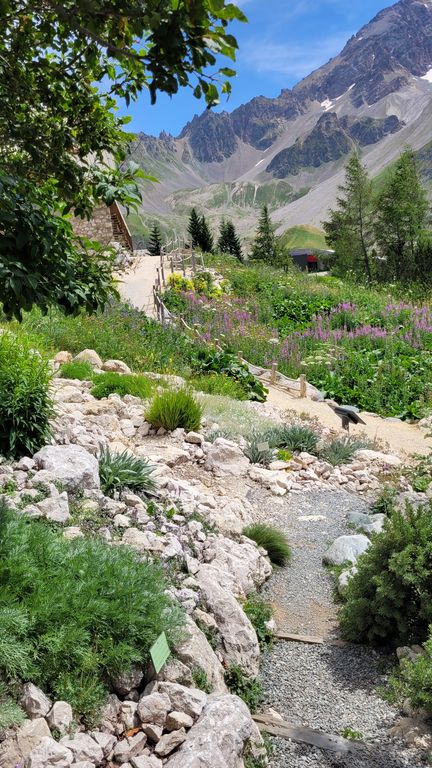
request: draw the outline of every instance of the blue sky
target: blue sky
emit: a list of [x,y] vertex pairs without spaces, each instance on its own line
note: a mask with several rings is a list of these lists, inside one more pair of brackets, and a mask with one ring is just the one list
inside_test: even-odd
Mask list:
[[[291,87],[302,78],[337,54],[351,35],[355,33],[379,11],[392,3],[387,0],[236,0],[249,19],[249,24],[233,24],[233,32],[237,37],[240,49],[234,66],[238,74],[232,81],[233,93],[228,102],[224,98],[220,108],[230,110],[258,95],[277,96],[283,88]],[[157,135],[162,129],[176,136],[188,120],[204,109],[186,88],[171,99],[160,95],[156,106],[151,106],[147,94],[142,94],[138,102],[130,106],[127,111],[133,118],[127,129]]]

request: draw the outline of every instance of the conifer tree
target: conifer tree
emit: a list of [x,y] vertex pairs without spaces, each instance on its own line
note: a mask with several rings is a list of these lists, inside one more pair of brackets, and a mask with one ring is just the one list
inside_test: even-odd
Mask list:
[[379,255],[382,260],[385,278],[389,280],[408,281],[415,279],[417,270],[416,257],[419,243],[426,227],[429,207],[425,190],[422,186],[413,151],[411,148],[407,148],[401,154],[387,180],[376,202],[376,211],[375,234]]
[[236,257],[239,261],[243,262],[242,250],[240,240],[236,232],[234,224],[230,221],[222,220],[220,228],[220,234],[218,242],[218,250],[223,253],[228,253]]
[[267,204],[262,207],[258,225],[257,232],[254,241],[250,258],[256,260],[262,260],[269,264],[275,263],[277,256],[277,250],[276,239],[273,226],[270,217]]
[[160,256],[162,247],[162,237],[159,225],[155,222],[150,233],[150,238],[149,242],[148,249],[151,254],[155,256]]
[[203,214],[200,220],[200,241],[198,245],[204,253],[212,253],[214,248],[214,240],[208,223]]
[[346,166],[345,183],[339,187],[340,194],[337,201],[338,208],[330,211],[330,219],[323,224],[327,242],[335,251],[330,263],[335,272],[339,274],[353,273],[360,278],[365,278],[368,283],[372,282],[374,261],[373,254],[374,237],[373,228],[372,185],[366,169],[362,164],[359,155],[356,153],[351,156]]
[[188,232],[190,236],[191,240],[191,244],[192,248],[200,247],[201,235],[201,224],[200,219],[195,208],[192,208],[190,215],[188,227]]

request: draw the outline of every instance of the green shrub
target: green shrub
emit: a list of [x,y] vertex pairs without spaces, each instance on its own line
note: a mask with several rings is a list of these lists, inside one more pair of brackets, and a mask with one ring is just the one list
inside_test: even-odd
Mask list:
[[191,357],[191,363],[194,371],[199,374],[220,373],[232,378],[240,385],[245,395],[245,399],[261,402],[265,402],[267,395],[267,390],[259,379],[253,376],[249,371],[248,367],[235,355],[226,351],[206,348],[206,349],[197,350]]
[[71,542],[49,527],[24,517],[10,514],[2,504],[0,523],[0,677],[13,683],[30,679],[55,698],[69,701],[77,716],[82,716],[89,723],[95,723],[112,678],[138,664],[144,667],[148,660],[150,647],[162,631],[166,631],[169,642],[178,642],[183,619],[179,608],[171,603],[161,569],[126,546],[111,547],[99,538],[78,538]]
[[432,713],[432,637],[430,628],[429,633],[429,637],[424,646],[424,654],[418,656],[414,661],[407,658],[401,660],[401,665],[397,673],[393,674],[390,679],[390,691],[393,698],[402,702],[408,698],[414,709],[423,709],[427,711],[430,716]]
[[113,393],[119,394],[121,396],[130,395],[144,399],[148,399],[152,392],[152,384],[148,378],[141,374],[134,375],[122,374],[115,372],[107,372],[94,376],[94,385],[90,392],[95,398],[100,399],[107,397]]
[[320,452],[320,457],[334,466],[349,463],[352,459],[356,451],[370,446],[368,442],[346,436],[336,438],[322,448]]
[[76,379],[83,381],[91,381],[93,378],[93,369],[90,363],[85,361],[73,361],[68,363],[64,363],[61,367],[59,373],[59,378]]
[[172,431],[177,428],[183,428],[188,431],[196,431],[200,429],[203,409],[200,403],[195,399],[191,393],[186,390],[170,390],[155,396],[146,414],[146,420],[155,427],[162,427],[168,431]]
[[267,552],[269,558],[272,563],[279,566],[283,566],[287,565],[291,558],[292,553],[285,534],[273,527],[262,523],[255,523],[243,529],[243,534],[252,540],[256,542],[258,546],[263,547]]
[[200,668],[196,667],[192,669],[192,677],[195,687],[203,691],[208,694],[210,694],[213,692],[213,688],[208,679],[206,672]]
[[390,516],[395,510],[397,495],[397,489],[390,485],[385,485],[381,490],[377,498],[371,506],[371,509],[374,514],[383,514]]
[[120,453],[111,452],[108,448],[103,448],[100,453],[99,458],[99,471],[101,483],[101,488],[104,494],[108,496],[113,496],[116,492],[120,493],[125,489],[136,491],[149,495],[154,495],[156,491],[157,485],[155,479],[151,476],[155,468],[145,459],[136,457],[126,450]]
[[263,694],[262,686],[259,680],[246,678],[240,667],[236,665],[232,665],[225,671],[225,682],[231,693],[239,696],[246,704],[252,713],[256,712],[259,705],[262,700]]
[[274,457],[273,451],[266,440],[264,434],[254,433],[248,438],[246,447],[244,450],[244,454],[248,457],[252,464],[259,464],[267,466],[271,463]]
[[6,332],[0,336],[0,454],[10,457],[18,458],[24,455],[31,455],[47,443],[50,437],[49,419],[53,412],[51,399],[49,395],[49,385],[51,376],[47,362],[24,342],[18,341],[14,334]]
[[227,397],[239,400],[246,400],[248,399],[244,389],[240,383],[224,374],[215,374],[202,375],[191,379],[189,383],[196,390],[209,394],[221,395]]
[[243,605],[243,609],[250,621],[256,632],[260,648],[263,652],[273,641],[273,632],[269,629],[267,625],[272,618],[272,610],[270,604],[264,600],[258,593],[253,593],[248,596],[246,601]]
[[23,711],[8,694],[4,683],[0,682],[0,731],[15,726],[19,726],[23,724],[25,720],[25,715]]
[[371,545],[356,564],[358,571],[349,582],[346,593],[346,602],[341,611],[340,617],[344,638],[354,642],[386,643],[407,645],[413,642],[423,642],[427,636],[428,627],[432,620],[432,507],[431,503],[416,510],[409,507],[403,512],[395,511],[385,523],[384,531],[373,538]]
[[307,452],[311,454],[317,454],[318,437],[312,429],[306,426],[298,424],[292,425],[285,425],[273,428],[268,432],[267,439],[272,448],[289,450],[295,452]]
[[285,449],[279,449],[277,453],[277,459],[280,461],[288,462],[292,460],[293,458],[293,452]]

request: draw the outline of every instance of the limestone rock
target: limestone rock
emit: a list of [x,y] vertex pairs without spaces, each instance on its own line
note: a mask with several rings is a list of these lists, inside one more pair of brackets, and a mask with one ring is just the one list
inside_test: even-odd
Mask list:
[[33,457],[39,469],[51,472],[59,482],[65,486],[67,491],[75,491],[90,488],[100,488],[99,472],[97,459],[81,446],[71,444],[69,445],[59,445],[45,446]]
[[42,690],[30,682],[23,685],[23,693],[20,702],[23,709],[30,718],[36,718],[45,717],[51,709],[52,703]]
[[151,723],[160,726],[164,726],[168,712],[172,709],[171,701],[168,695],[160,692],[156,692],[149,695],[142,696],[138,703],[137,713],[142,723]]
[[245,456],[237,444],[222,438],[217,438],[208,451],[205,466],[207,470],[212,470],[215,474],[222,475],[227,474],[237,476],[245,475],[250,465],[249,459]]
[[402,462],[400,458],[391,454],[387,454],[377,451],[365,449],[362,449],[355,452],[355,459],[366,462],[370,464],[377,465],[381,467],[386,466],[394,468],[398,468],[402,466]]
[[59,731],[62,735],[67,732],[73,720],[73,713],[72,708],[68,702],[62,701],[56,701],[48,713],[46,719],[51,729]]
[[343,596],[346,592],[348,584],[352,577],[357,573],[358,569],[354,566],[352,568],[344,570],[339,576],[338,581],[338,590],[339,594]]
[[114,761],[121,765],[126,762],[130,761],[134,757],[139,756],[144,750],[147,738],[143,732],[139,732],[133,736],[120,740],[115,746],[113,752]]
[[115,692],[121,696],[125,696],[133,689],[139,687],[144,674],[142,668],[137,665],[133,666],[129,672],[121,674],[111,680],[111,684]]
[[74,361],[87,362],[91,365],[96,368],[101,369],[103,364],[102,360],[95,350],[89,349],[84,349],[78,354],[73,358]]
[[116,738],[112,735],[101,731],[92,731],[90,735],[96,742],[101,748],[105,757],[108,757],[112,750],[116,742]]
[[83,732],[79,732],[72,738],[64,737],[60,740],[60,744],[73,752],[74,761],[87,760],[96,765],[100,765],[103,761],[104,757],[102,749],[98,743],[88,734]]
[[222,576],[215,575],[221,586],[226,587],[232,580],[232,591],[241,595],[246,595],[260,586],[270,577],[272,570],[270,563],[260,552],[256,545],[243,536],[239,542],[220,536],[211,536],[203,545],[201,555],[203,561],[222,572]]
[[38,508],[45,518],[51,521],[59,523],[66,523],[71,517],[69,510],[68,496],[66,492],[62,492],[57,496],[51,496],[44,499],[35,505]]
[[49,768],[49,766],[55,766],[55,768],[68,768],[71,764],[73,759],[73,755],[71,751],[50,737],[44,737],[41,741],[38,746],[34,748],[26,758],[24,762],[24,768]]
[[228,694],[222,695],[215,694],[210,696],[200,718],[188,733],[186,739],[179,749],[165,764],[166,768],[223,768],[240,768],[246,744],[261,745],[262,741],[257,728],[252,719],[248,709],[244,702],[236,696]]
[[137,549],[140,552],[151,551],[157,553],[162,553],[164,549],[163,539],[151,531],[141,531],[134,527],[129,527],[122,536],[122,542]]
[[137,757],[131,758],[131,762],[132,768],[162,768],[162,762],[159,758],[154,755],[147,756],[143,755]]
[[189,729],[193,724],[193,720],[190,716],[185,713],[181,712],[173,711],[168,714],[167,719],[165,725],[166,730],[170,731],[182,729]]
[[247,677],[255,678],[258,673],[260,652],[256,634],[248,618],[235,598],[229,590],[223,589],[215,579],[210,566],[201,565],[196,577],[200,585],[201,593],[208,610],[215,618],[222,641],[222,653],[227,664],[235,664],[239,666]]
[[122,361],[113,359],[112,360],[108,360],[103,363],[101,367],[103,371],[108,372],[116,372],[124,374],[131,374],[131,370],[127,364]]
[[159,683],[159,692],[167,694],[171,703],[172,710],[184,712],[195,719],[200,715],[207,699],[207,695],[199,689],[189,688],[178,684],[166,682]]
[[13,737],[7,739],[0,744],[0,764],[1,768],[14,768],[18,765],[22,764],[25,759],[42,741],[46,737],[51,738],[51,734],[48,726],[44,718],[37,718],[26,722],[19,728]]
[[357,535],[346,535],[338,537],[329,548],[325,554],[323,560],[326,563],[332,565],[341,565],[347,562],[356,563],[359,556],[367,550],[371,543],[369,539],[362,533]]
[[224,671],[222,666],[204,634],[197,626],[191,618],[187,615],[185,629],[189,636],[181,644],[176,647],[176,656],[186,665],[191,669],[198,669],[205,674],[209,683],[212,687],[214,691],[226,691],[226,686],[224,680]]
[[72,355],[70,352],[66,351],[61,351],[56,354],[54,358],[54,362],[60,365],[71,362],[72,360]]
[[186,434],[185,438],[185,442],[190,444],[197,445],[201,446],[204,441],[203,437],[200,433],[191,431]]
[[186,736],[186,732],[184,728],[182,728],[179,730],[170,732],[162,736],[155,748],[155,753],[163,757],[167,756],[172,752],[185,741]]

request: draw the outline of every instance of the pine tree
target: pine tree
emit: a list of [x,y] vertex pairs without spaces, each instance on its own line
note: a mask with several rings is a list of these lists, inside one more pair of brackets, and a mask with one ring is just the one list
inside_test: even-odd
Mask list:
[[200,219],[197,213],[195,208],[192,208],[189,220],[188,228],[188,232],[190,236],[191,240],[191,244],[192,248],[200,247],[201,233],[201,224]]
[[228,253],[236,257],[239,261],[243,262],[242,250],[240,240],[237,234],[233,222],[222,220],[220,227],[220,235],[218,241],[218,250],[222,253]]
[[155,256],[160,256],[162,247],[162,237],[160,228],[158,224],[154,222],[150,235],[148,249],[151,254]]
[[398,280],[408,282],[415,278],[417,246],[426,226],[429,207],[425,190],[422,186],[412,149],[407,148],[400,156],[388,178],[376,202],[376,215],[375,234],[379,255],[384,266],[383,270],[386,279],[393,281]]
[[200,220],[200,241],[199,246],[204,253],[212,253],[214,248],[214,240],[208,223],[203,214]]
[[327,242],[336,251],[330,260],[330,264],[336,273],[341,274],[352,272],[358,277],[366,279],[369,284],[372,280],[373,274],[373,248],[374,242],[372,196],[372,185],[365,168],[362,164],[356,152],[349,160],[346,166],[345,183],[338,188],[341,194],[337,199],[337,210],[331,210],[329,220],[323,224]]
[[256,260],[261,260],[271,264],[275,262],[277,258],[277,253],[276,240],[273,225],[272,225],[267,205],[264,205],[262,209],[258,224],[257,233],[254,241],[250,258]]

